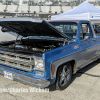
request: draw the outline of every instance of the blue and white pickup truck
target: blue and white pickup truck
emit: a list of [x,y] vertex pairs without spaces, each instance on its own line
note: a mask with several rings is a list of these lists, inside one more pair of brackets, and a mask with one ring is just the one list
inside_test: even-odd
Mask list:
[[[30,18],[2,18],[4,19],[0,19],[0,26],[2,27],[1,31],[4,32],[13,32],[19,35],[17,36],[16,40],[10,41],[0,42],[0,74],[9,79],[18,81],[38,87],[45,88],[43,87],[47,87],[51,84],[55,84],[53,85],[57,87],[55,88],[61,90],[67,88],[70,83],[72,75],[82,68],[94,61],[100,58],[100,37],[95,36],[95,35],[91,22],[87,21],[51,21],[47,22],[47,21]],[[20,40],[18,37],[21,36]]]

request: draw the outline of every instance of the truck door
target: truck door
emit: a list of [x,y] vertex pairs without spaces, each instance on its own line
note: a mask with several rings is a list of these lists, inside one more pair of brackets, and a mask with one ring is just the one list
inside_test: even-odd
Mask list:
[[89,22],[85,22],[87,23],[80,23],[80,36],[79,34],[80,41],[80,45],[82,49],[82,64],[84,65],[85,64],[86,65],[93,61],[96,57],[97,55],[97,45],[96,38],[94,38],[94,36],[91,26]]

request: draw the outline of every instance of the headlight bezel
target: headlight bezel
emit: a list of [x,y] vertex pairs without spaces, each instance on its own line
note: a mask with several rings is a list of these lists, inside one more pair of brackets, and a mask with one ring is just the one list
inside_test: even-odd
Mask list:
[[[43,58],[41,57],[34,57],[34,70],[45,71],[45,62]],[[44,65],[40,67],[39,64],[42,65]]]

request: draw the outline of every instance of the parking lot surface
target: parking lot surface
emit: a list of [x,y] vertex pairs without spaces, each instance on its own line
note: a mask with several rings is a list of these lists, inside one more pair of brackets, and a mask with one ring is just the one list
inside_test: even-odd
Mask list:
[[[47,88],[49,88],[49,92],[39,92],[39,88],[38,91],[33,91],[38,89],[37,88],[27,85],[25,85],[21,83],[7,79],[0,75],[0,100],[100,100],[100,63],[95,62],[93,63],[92,63],[79,71],[77,73],[73,75],[71,83],[69,86],[69,87],[62,91],[57,90],[53,89],[53,86],[52,85]],[[29,91],[19,91],[21,92],[17,91],[15,92],[10,89],[25,89]],[[8,91],[4,92],[3,89],[4,89],[10,90],[9,89],[12,91]]]

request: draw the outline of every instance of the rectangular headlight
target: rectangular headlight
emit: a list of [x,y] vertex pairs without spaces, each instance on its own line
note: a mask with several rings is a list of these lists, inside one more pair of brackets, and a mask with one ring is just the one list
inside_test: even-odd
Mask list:
[[35,65],[34,69],[36,70],[40,70],[44,71],[45,69],[45,63],[43,58],[35,57],[34,59]]

